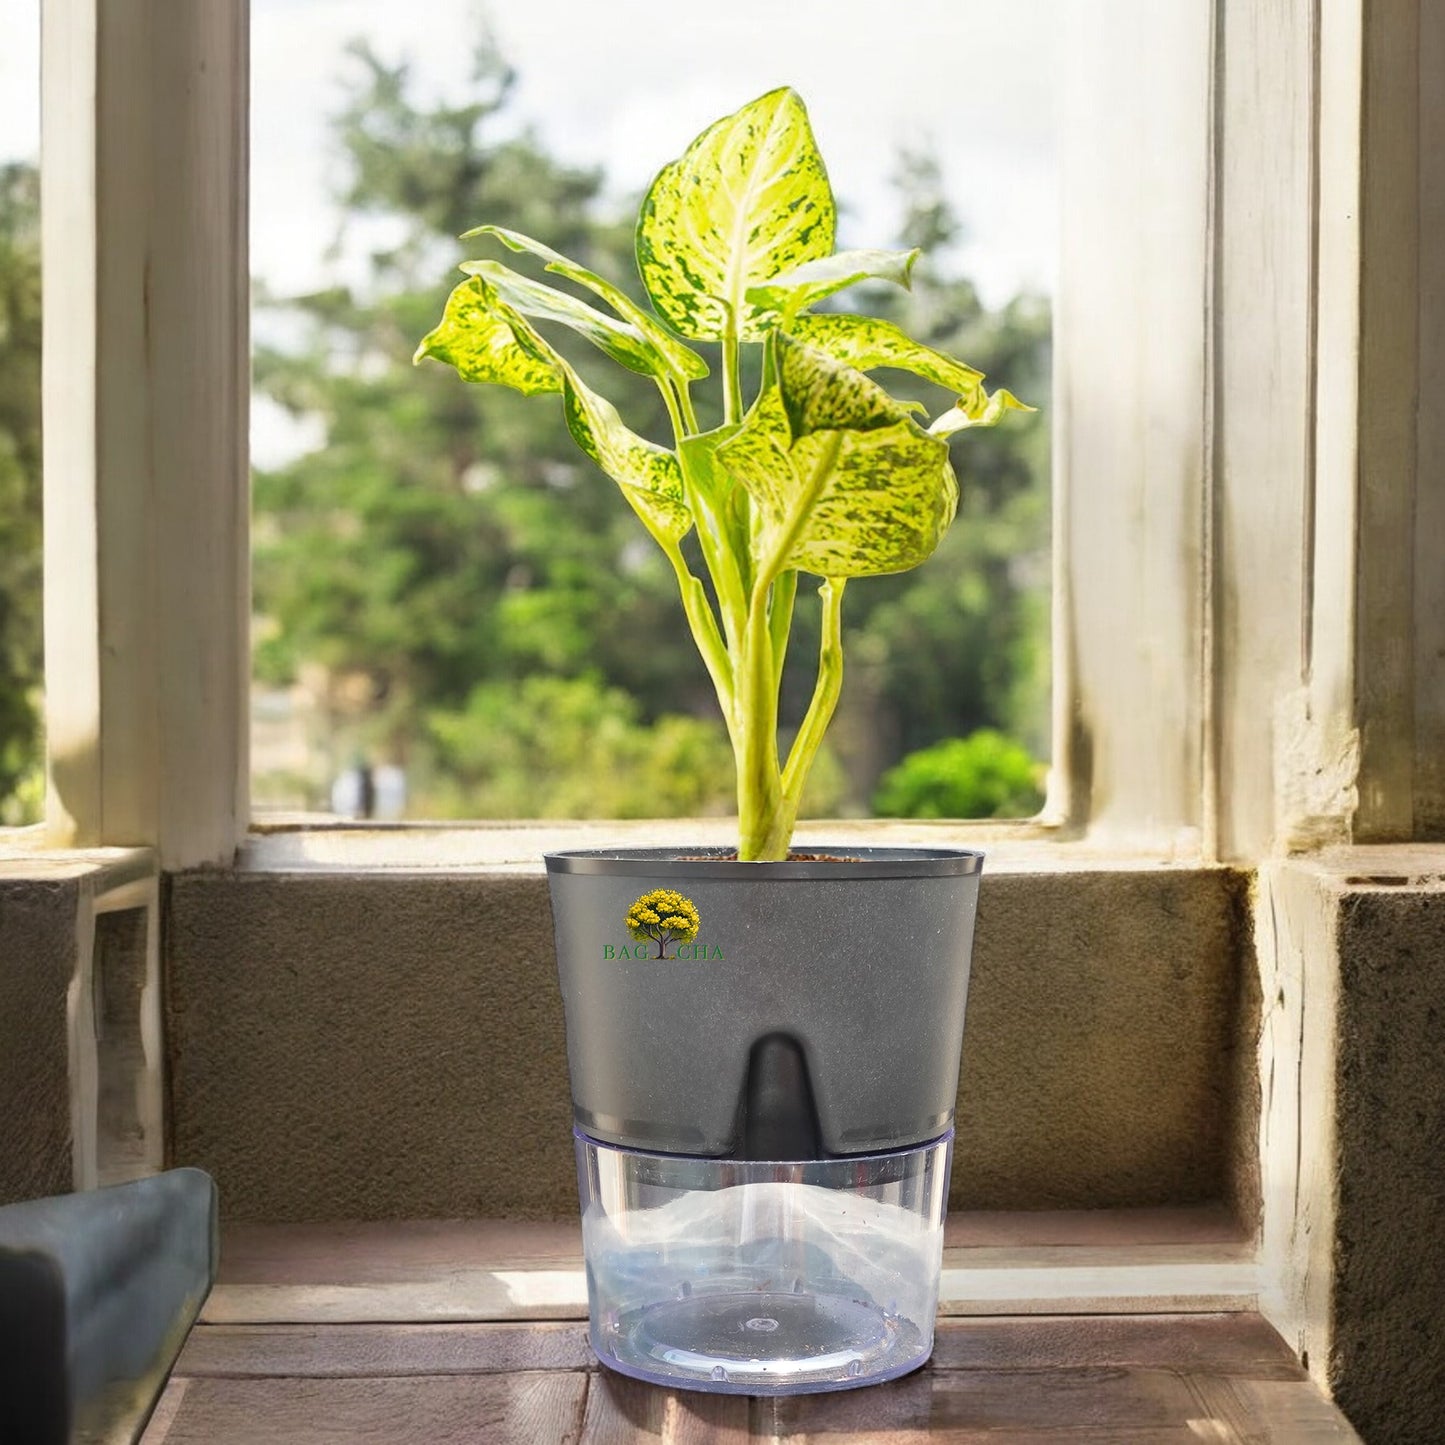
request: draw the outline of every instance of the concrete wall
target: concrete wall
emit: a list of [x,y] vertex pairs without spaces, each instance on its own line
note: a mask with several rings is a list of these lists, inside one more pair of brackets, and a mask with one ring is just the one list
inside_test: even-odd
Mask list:
[[1338,1402],[1371,1445],[1433,1445],[1445,1432],[1445,1207],[1445,885],[1422,893],[1368,883],[1345,884],[1339,912],[1340,1008],[1336,1078],[1338,1190],[1335,1215],[1333,1330],[1329,1360],[1330,1383]]
[[[529,873],[396,874],[377,870],[350,874],[195,871],[171,879],[166,950],[173,1159],[212,1171],[229,1218],[270,1219],[565,1215],[576,1208],[562,1014],[554,973],[545,879]],[[1214,869],[992,874],[983,888],[959,1100],[953,1207],[1073,1208],[1252,1198],[1254,1104],[1239,1089],[1252,1070],[1254,1033],[1240,874]]]
[[76,968],[77,946],[76,922],[81,884],[77,878],[9,878],[0,873],[0,1203],[69,1191],[72,1186],[73,1160],[67,995]]
[[118,848],[32,854],[0,847],[0,1203],[93,1187],[154,1172],[163,1162],[163,1099],[157,895],[153,857],[145,850]]
[[1264,1308],[1370,1445],[1435,1445],[1445,1398],[1445,1038],[1445,856],[1439,848],[1350,848],[1319,859],[1272,863],[1260,871],[1259,945],[1266,999],[1261,1063],[1267,1084],[1262,1123]]

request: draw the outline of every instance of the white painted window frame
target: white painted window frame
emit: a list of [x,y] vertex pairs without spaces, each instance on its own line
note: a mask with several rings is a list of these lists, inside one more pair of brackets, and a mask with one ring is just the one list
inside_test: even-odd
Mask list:
[[[1071,5],[1056,399],[1055,768],[1048,812],[1059,835],[1119,846],[1244,859],[1318,842],[1440,836],[1445,820],[1445,583],[1434,550],[1445,530],[1443,410],[1415,404],[1445,377],[1445,283],[1421,227],[1442,224],[1445,163],[1421,137],[1444,118],[1422,54],[1440,59],[1442,22],[1428,1],[1298,0],[1271,6],[1093,0]],[[247,0],[43,0],[47,726],[52,760],[48,836],[53,845],[147,844],[167,869],[232,861],[248,830],[248,509]]]

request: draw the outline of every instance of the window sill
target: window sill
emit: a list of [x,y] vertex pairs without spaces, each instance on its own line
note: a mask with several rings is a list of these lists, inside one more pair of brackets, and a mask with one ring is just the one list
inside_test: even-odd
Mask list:
[[[541,874],[543,854],[559,850],[624,845],[725,846],[735,841],[735,825],[731,819],[364,824],[291,814],[259,823],[241,847],[236,864],[243,872],[364,872]],[[1149,871],[1160,868],[1213,868],[1198,856],[1197,839],[1190,835],[1173,852],[1136,851],[1064,839],[1060,828],[1040,821],[851,821],[801,823],[795,840],[799,847],[870,846],[934,846],[977,848],[985,852],[990,873]]]

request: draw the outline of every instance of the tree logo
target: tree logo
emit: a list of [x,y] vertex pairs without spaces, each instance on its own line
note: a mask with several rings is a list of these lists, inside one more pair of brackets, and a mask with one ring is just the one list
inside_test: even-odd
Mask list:
[[[696,938],[700,925],[700,916],[694,902],[675,890],[657,889],[645,893],[633,903],[626,914],[625,923],[629,936],[645,946],[634,953],[624,947],[621,956],[666,958],[668,944],[691,945]],[[652,942],[658,943],[658,951],[654,956],[647,946]],[[672,957],[683,956],[680,948]],[[689,956],[697,957],[695,949]]]

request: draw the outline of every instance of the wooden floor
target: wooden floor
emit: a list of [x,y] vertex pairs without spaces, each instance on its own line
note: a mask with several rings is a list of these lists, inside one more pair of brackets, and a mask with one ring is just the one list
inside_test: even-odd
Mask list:
[[965,1217],[950,1222],[943,1307],[933,1360],[927,1369],[888,1385],[830,1394],[764,1399],[664,1391],[601,1370],[588,1348],[577,1236],[573,1226],[456,1224],[247,1228],[227,1232],[220,1281],[185,1349],[141,1445],[569,1445],[783,1441],[1044,1445],[1351,1442],[1358,1439],[1254,1308],[1251,1251],[1206,1211],[1118,1216]]

